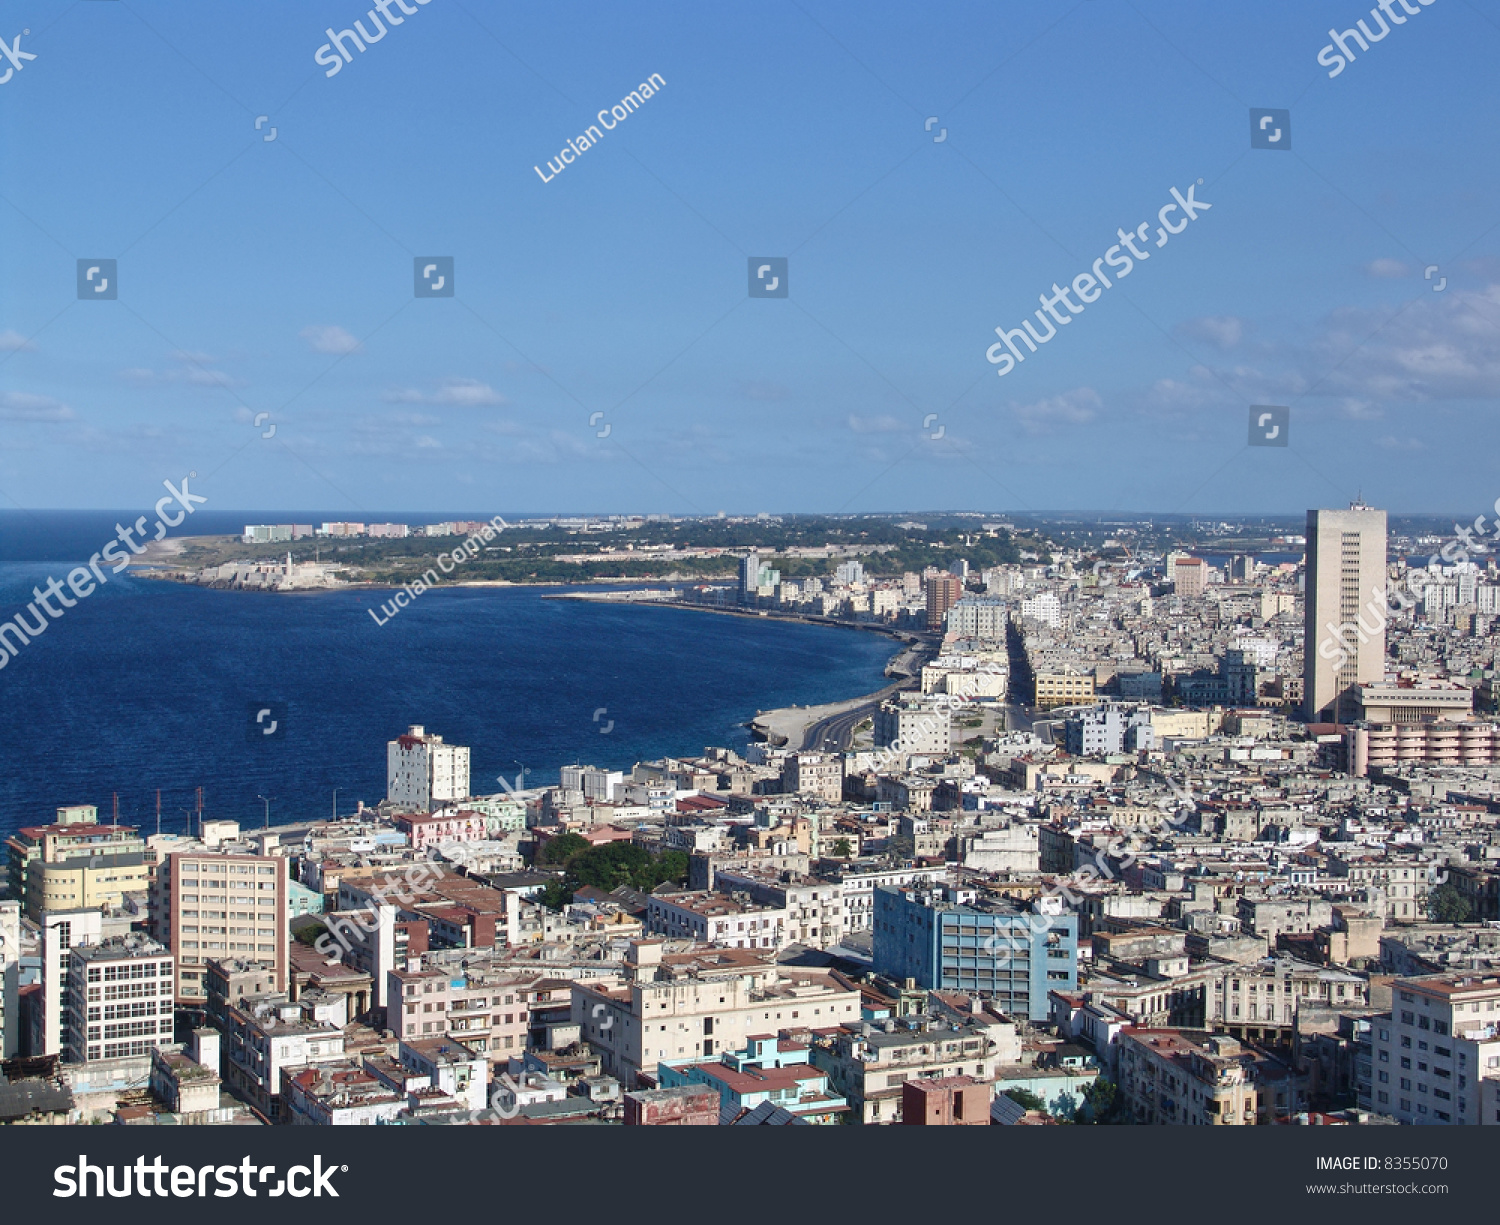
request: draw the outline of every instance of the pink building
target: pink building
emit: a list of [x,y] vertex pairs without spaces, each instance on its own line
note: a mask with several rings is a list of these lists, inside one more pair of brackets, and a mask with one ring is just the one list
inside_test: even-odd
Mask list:
[[447,843],[477,841],[486,838],[485,820],[480,814],[466,810],[450,813],[405,815],[396,817],[395,826],[409,837],[412,847],[419,850]]

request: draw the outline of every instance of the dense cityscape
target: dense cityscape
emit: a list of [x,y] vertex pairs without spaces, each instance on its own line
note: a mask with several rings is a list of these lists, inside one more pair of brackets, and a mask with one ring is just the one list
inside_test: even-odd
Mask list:
[[[1136,527],[1087,543],[1014,537],[1014,524],[980,516],[945,565],[905,571],[825,552],[814,575],[803,551],[773,547],[736,554],[737,579],[568,594],[873,628],[899,639],[885,690],[818,707],[758,713],[751,746],[626,764],[558,763],[559,784],[474,795],[468,748],[423,725],[391,730],[384,800],[310,821],[254,827],[197,809],[184,833],[137,828],[63,795],[52,823],[22,827],[7,842],[6,900],[0,902],[0,1123],[814,1125],[1500,1125],[1500,750],[1494,645],[1500,574],[1478,524],[1447,537],[1393,537],[1384,510],[1309,510],[1304,531],[1266,543],[1302,561],[1150,549]],[[429,535],[480,534],[478,522],[441,525]]]

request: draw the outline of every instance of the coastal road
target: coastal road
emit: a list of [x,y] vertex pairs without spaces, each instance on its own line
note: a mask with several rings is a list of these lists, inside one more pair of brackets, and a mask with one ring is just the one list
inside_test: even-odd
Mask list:
[[810,725],[804,732],[801,747],[808,750],[841,752],[849,749],[852,744],[854,729],[864,720],[872,717],[884,699],[898,690],[901,686],[893,686],[868,702],[847,711],[826,717]]
[[[857,707],[825,717],[808,726],[804,733],[801,747],[810,751],[847,751],[852,745],[854,729],[864,720],[872,717],[882,701],[900,689],[901,685],[894,685]],[[1003,707],[1006,718],[1006,731],[1032,731],[1033,717],[1025,708],[1008,703]]]
[[918,688],[921,666],[930,659],[935,649],[932,643],[919,638],[910,642],[888,667],[899,667],[901,671],[896,679],[879,690],[848,702],[827,704],[814,716],[816,708],[797,707],[761,713],[749,724],[759,736],[792,750],[841,752],[851,748],[855,728],[864,720],[871,718],[882,702],[898,693]]

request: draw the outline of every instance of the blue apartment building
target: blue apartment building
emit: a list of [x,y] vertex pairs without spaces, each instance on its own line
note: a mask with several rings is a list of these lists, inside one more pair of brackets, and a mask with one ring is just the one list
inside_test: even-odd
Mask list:
[[877,888],[874,906],[873,951],[874,970],[899,982],[912,978],[917,986],[932,990],[970,992],[989,999],[1009,1015],[1042,1022],[1049,1017],[1048,991],[1074,991],[1078,982],[1077,917],[1072,914],[1040,915],[980,896],[976,889],[936,888]]

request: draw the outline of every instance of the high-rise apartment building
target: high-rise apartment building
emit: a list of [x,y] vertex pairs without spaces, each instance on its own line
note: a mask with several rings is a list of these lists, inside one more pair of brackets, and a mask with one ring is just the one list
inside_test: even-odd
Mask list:
[[41,998],[31,1017],[30,1050],[33,1055],[60,1055],[64,1051],[70,1024],[68,987],[73,948],[99,942],[102,929],[102,913],[96,909],[48,913],[41,920]]
[[185,1004],[206,1004],[205,966],[208,960],[236,956],[272,966],[277,991],[285,990],[287,981],[288,879],[285,862],[272,856],[204,851],[172,853],[160,864],[151,903],[152,935],[170,948],[174,958],[177,1002]]
[[1306,721],[1349,723],[1359,718],[1356,686],[1379,683],[1384,677],[1385,660],[1387,513],[1356,502],[1347,510],[1310,509],[1307,513],[1307,542],[1304,621],[1304,709]]
[[1201,596],[1206,588],[1208,566],[1204,560],[1196,557],[1180,557],[1175,561],[1173,582],[1175,594],[1189,598]]
[[928,578],[925,584],[927,625],[928,631],[938,631],[943,629],[948,612],[963,597],[963,580],[954,574],[937,574]]
[[755,600],[760,583],[761,563],[758,554],[752,552],[740,560],[740,597],[742,602],[750,603]]
[[388,798],[393,804],[425,813],[446,803],[464,799],[470,794],[470,752],[468,747],[444,744],[441,736],[426,734],[422,725],[412,725],[407,734],[388,742]]
[[0,1059],[14,1058],[19,1051],[20,1039],[19,978],[20,960],[21,907],[17,901],[0,901]]
[[873,958],[876,971],[899,981],[912,978],[923,989],[979,993],[1008,1015],[1043,1021],[1049,1014],[1049,991],[1073,991],[1077,985],[1077,915],[1030,915],[1005,902],[982,899],[975,890],[880,887],[874,893]]
[[150,1055],[154,1048],[172,1044],[174,1030],[173,957],[157,940],[135,933],[76,948],[71,951],[68,982],[66,1060],[75,1063]]

